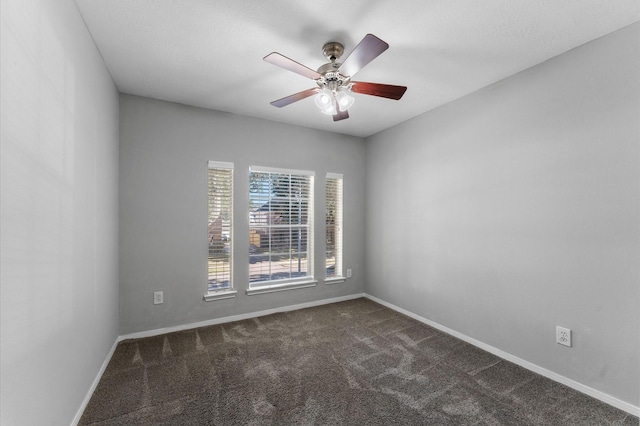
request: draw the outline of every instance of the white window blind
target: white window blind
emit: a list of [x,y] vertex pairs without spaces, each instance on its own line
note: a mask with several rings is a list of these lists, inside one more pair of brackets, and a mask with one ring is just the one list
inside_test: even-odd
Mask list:
[[255,167],[251,167],[249,177],[249,274],[250,288],[256,288],[273,284],[308,280],[313,278],[313,192],[314,172],[304,171]]
[[343,178],[341,174],[328,173],[326,177],[325,193],[326,207],[326,248],[325,263],[326,278],[338,278],[342,277],[342,230],[343,204]]
[[233,163],[209,161],[208,166],[208,288],[208,292],[217,292],[223,290],[232,290],[232,275],[233,199]]

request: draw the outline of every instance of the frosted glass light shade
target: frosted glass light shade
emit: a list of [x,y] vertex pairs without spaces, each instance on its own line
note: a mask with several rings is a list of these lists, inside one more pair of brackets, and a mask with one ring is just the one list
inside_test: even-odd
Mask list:
[[324,114],[330,115],[334,115],[337,113],[335,100],[334,102],[332,99],[332,101],[328,107],[320,110]]
[[315,102],[319,109],[323,110],[331,107],[333,103],[333,96],[332,92],[328,89],[324,87],[315,97]]
[[352,106],[354,102],[354,98],[351,96],[345,91],[340,90],[335,96],[337,102],[341,111],[346,111]]

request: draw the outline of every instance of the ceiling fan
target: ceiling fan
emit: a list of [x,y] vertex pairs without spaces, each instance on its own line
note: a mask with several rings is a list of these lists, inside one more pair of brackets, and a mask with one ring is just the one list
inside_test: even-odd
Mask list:
[[343,44],[336,42],[328,42],[323,47],[323,53],[330,62],[323,65],[315,71],[295,61],[276,52],[271,53],[263,58],[267,62],[314,80],[318,86],[294,94],[271,102],[272,105],[280,108],[311,96],[316,95],[315,102],[322,112],[333,116],[333,120],[337,121],[349,118],[348,110],[354,102],[351,92],[397,100],[401,98],[408,87],[384,84],[355,81],[350,80],[357,72],[387,49],[390,45],[372,34],[367,34],[342,63],[336,62],[344,52]]

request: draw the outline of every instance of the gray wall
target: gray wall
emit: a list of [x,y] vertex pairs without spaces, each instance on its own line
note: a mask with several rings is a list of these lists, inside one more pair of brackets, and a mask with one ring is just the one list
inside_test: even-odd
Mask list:
[[1,150],[1,345],[1,421],[1,425],[67,425],[72,422],[118,335],[118,93],[73,1],[65,0],[5,1],[1,2]]
[[[571,51],[478,92],[367,139],[367,293],[516,356],[637,406],[640,400],[640,125],[640,51],[640,24],[636,24]],[[555,344],[555,325],[573,328],[574,347],[568,348]]]
[[[364,292],[364,174],[365,148],[363,139],[334,134],[128,95],[121,95],[120,164],[120,292],[121,334],[157,329]],[[316,254],[315,277],[323,278],[324,246],[324,181],[326,172],[344,173],[344,266],[355,270],[352,278],[341,284],[327,285],[320,282],[316,287],[249,296],[245,292],[248,282],[248,168],[252,165],[309,170],[316,171]],[[207,160],[235,162],[234,187],[234,277],[237,294],[236,298],[207,302],[203,301],[207,279]],[[164,305],[153,305],[153,291],[164,291]]]

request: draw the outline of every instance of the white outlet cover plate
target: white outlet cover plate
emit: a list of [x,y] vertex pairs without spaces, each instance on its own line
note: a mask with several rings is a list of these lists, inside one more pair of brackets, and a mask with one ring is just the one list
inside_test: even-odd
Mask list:
[[556,343],[570,347],[572,346],[571,339],[571,330],[563,327],[557,326],[556,329]]

